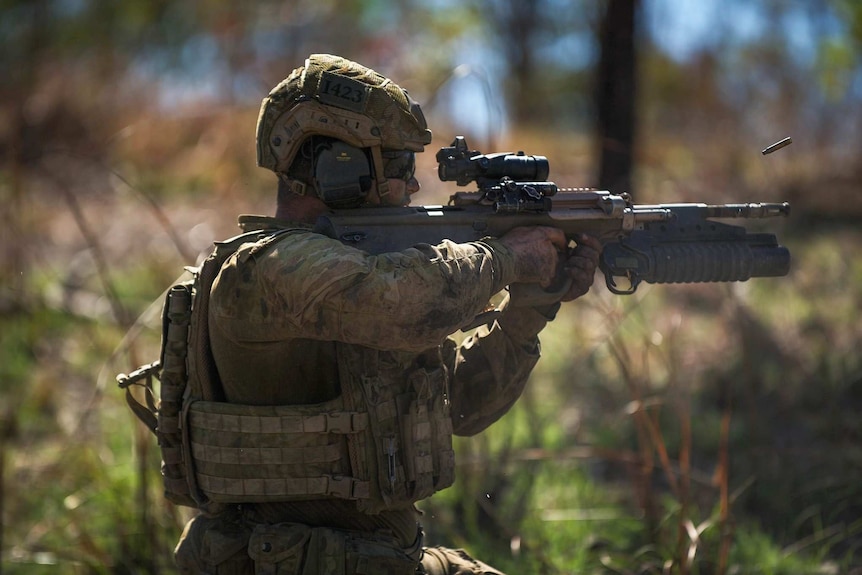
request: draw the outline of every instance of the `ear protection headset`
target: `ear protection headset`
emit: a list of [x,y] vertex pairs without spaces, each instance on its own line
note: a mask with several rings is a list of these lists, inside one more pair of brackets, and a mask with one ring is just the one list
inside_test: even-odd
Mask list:
[[341,141],[334,140],[319,145],[314,152],[314,174],[313,183],[320,199],[328,205],[337,208],[355,207],[363,202],[372,184],[371,164],[365,151]]

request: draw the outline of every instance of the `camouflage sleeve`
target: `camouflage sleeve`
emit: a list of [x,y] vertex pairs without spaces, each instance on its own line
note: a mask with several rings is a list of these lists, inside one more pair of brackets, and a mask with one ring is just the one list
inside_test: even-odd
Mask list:
[[256,253],[252,245],[244,246],[226,262],[213,286],[209,313],[234,340],[242,342],[269,342],[292,338],[305,338],[358,344],[386,350],[420,351],[437,345],[484,309],[492,295],[513,281],[515,272],[511,252],[495,240],[458,244],[446,241],[436,246],[418,245],[403,251],[373,256],[324,236],[301,230],[287,233],[271,246]]
[[538,334],[553,317],[560,304],[543,308],[517,307],[506,308],[492,326],[480,328],[459,346],[450,341],[444,350],[444,358],[452,374],[450,385],[450,400],[454,432],[458,435],[473,435],[482,431],[505,414],[522,394],[529,375],[539,358],[540,350]]

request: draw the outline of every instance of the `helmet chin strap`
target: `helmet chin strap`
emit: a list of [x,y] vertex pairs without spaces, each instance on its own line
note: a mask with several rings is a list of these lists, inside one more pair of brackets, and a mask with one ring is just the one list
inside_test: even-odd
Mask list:
[[389,183],[387,178],[385,177],[384,170],[381,146],[377,145],[371,147],[371,154],[373,163],[375,179],[377,186],[377,191],[379,198],[383,198],[389,194]]
[[277,177],[284,183],[291,193],[295,195],[301,196],[305,195],[308,187],[305,183],[299,180],[291,178],[286,174],[282,172],[278,172]]

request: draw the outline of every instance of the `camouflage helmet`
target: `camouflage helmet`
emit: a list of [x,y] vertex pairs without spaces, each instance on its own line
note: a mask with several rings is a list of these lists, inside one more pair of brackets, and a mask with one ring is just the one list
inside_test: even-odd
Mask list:
[[319,135],[334,138],[356,147],[369,149],[379,187],[384,195],[389,188],[383,176],[382,150],[406,150],[421,152],[431,141],[431,133],[420,108],[402,88],[373,70],[341,57],[324,54],[313,54],[270,92],[262,102],[257,127],[257,165],[281,174],[287,171],[304,141],[310,136]]

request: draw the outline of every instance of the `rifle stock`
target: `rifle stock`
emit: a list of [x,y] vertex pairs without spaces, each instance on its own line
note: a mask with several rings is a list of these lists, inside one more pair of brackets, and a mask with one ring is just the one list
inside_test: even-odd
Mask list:
[[[402,250],[419,243],[435,244],[445,239],[460,243],[501,236],[515,227],[539,225],[559,227],[572,242],[581,234],[589,234],[603,243],[600,265],[609,290],[620,295],[634,293],[640,283],[677,283],[745,281],[753,277],[779,277],[789,273],[790,254],[771,233],[749,233],[745,227],[715,220],[720,219],[759,219],[790,215],[788,203],[757,203],[711,205],[696,203],[634,205],[629,195],[582,189],[560,189],[552,182],[515,181],[505,173],[508,160],[523,173],[523,165],[535,157],[541,177],[545,177],[547,162],[544,157],[496,154],[485,156],[467,149],[463,138],[458,137],[451,148],[443,148],[437,155],[441,180],[456,180],[461,186],[474,179],[478,184],[479,191],[454,193],[446,206],[368,207],[348,210],[337,210],[318,219],[316,231],[373,254]],[[492,166],[495,171],[492,175],[482,171],[482,166]],[[560,289],[542,299],[553,299]],[[482,162],[486,158],[493,158],[495,162]]]

